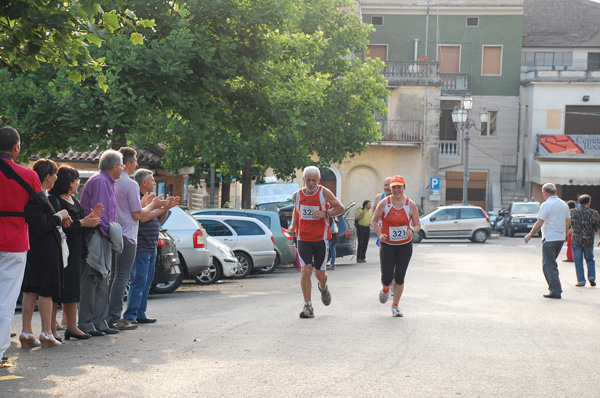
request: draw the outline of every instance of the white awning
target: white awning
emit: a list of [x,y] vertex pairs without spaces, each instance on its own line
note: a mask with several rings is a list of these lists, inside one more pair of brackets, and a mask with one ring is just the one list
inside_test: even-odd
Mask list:
[[594,162],[543,161],[536,160],[532,162],[531,173],[531,181],[542,185],[548,182],[560,185],[600,185],[600,161]]

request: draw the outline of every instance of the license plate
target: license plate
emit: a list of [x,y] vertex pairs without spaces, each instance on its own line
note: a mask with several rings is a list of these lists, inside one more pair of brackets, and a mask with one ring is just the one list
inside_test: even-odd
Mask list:
[[534,224],[527,224],[527,228],[533,228]]

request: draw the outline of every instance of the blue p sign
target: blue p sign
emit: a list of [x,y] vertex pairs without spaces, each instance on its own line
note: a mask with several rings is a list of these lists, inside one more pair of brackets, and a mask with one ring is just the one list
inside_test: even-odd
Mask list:
[[439,190],[440,188],[440,178],[438,177],[431,177],[430,180],[430,189],[433,190]]

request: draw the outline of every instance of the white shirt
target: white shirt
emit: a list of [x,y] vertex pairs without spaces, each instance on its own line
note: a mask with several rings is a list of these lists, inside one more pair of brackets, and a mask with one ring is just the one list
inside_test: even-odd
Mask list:
[[566,236],[566,219],[571,219],[568,205],[562,200],[555,195],[553,195],[548,197],[546,201],[542,204],[539,212],[537,216],[538,219],[544,220],[541,230],[543,239],[548,242],[553,241],[564,241]]

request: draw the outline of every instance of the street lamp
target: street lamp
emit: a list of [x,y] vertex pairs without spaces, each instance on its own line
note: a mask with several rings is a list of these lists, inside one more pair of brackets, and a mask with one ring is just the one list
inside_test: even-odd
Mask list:
[[464,205],[468,204],[468,199],[467,195],[468,191],[468,154],[470,138],[468,132],[471,127],[475,128],[477,131],[481,131],[483,124],[488,122],[488,114],[485,108],[482,108],[479,114],[479,118],[482,126],[478,128],[473,120],[468,117],[468,111],[472,109],[474,100],[469,96],[462,98],[461,104],[461,108],[455,107],[452,113],[452,120],[457,130],[464,132],[464,162],[463,185],[463,194],[462,196]]

